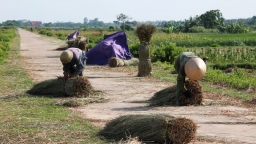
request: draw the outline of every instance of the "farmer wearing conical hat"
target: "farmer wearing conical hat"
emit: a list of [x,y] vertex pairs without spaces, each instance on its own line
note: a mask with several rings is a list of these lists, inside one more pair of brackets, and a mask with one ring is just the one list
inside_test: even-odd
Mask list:
[[67,49],[61,53],[60,58],[61,63],[62,61],[63,67],[64,80],[78,76],[83,76],[83,72],[85,64],[85,62],[87,58],[84,51],[83,51],[78,48],[69,48]]
[[191,92],[185,89],[184,85],[186,76],[190,79],[195,80],[199,80],[204,77],[204,76],[206,72],[206,66],[205,61],[200,58],[193,53],[191,52],[184,52],[180,54],[175,63],[174,67],[178,74],[177,79],[177,89],[176,100],[176,104],[179,105],[179,100],[181,91],[186,97],[191,97]]

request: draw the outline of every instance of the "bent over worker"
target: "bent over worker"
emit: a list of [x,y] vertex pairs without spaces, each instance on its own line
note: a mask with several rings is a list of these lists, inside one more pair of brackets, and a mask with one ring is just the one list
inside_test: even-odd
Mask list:
[[83,71],[85,66],[85,62],[87,58],[84,51],[83,51],[78,48],[69,48],[67,49],[61,53],[60,58],[61,61],[63,65],[63,68],[64,80],[69,80],[67,79],[72,78],[78,76],[83,76]]
[[205,61],[204,61],[193,53],[191,52],[184,52],[180,54],[175,63],[174,67],[178,74],[177,79],[177,86],[176,101],[176,105],[179,105],[179,101],[181,92],[187,97],[191,97],[191,92],[185,89],[184,84],[185,86],[185,77],[187,76],[189,79],[194,80],[199,80],[204,77],[204,76],[206,72],[206,66]]

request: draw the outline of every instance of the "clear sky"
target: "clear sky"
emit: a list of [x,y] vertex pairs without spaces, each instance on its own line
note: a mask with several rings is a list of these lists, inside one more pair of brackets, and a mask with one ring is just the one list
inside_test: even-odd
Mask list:
[[7,20],[20,20],[24,19],[34,21],[42,21],[43,23],[54,22],[82,22],[85,17],[90,20],[97,18],[99,21],[108,22],[112,22],[117,19],[117,15],[122,13],[132,18],[132,20],[138,21],[173,20],[178,21],[188,19],[197,15],[199,16],[210,10],[220,10],[220,11],[225,19],[250,18],[256,15],[256,0],[0,0],[0,22],[3,22]]

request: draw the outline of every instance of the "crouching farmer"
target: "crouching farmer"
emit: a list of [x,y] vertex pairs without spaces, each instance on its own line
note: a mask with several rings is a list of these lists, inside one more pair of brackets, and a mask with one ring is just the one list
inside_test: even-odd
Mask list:
[[185,77],[187,76],[189,79],[194,80],[199,80],[203,78],[206,72],[206,66],[205,61],[200,58],[193,53],[191,52],[184,52],[180,54],[175,63],[174,67],[178,74],[177,79],[177,86],[176,101],[176,105],[179,105],[179,101],[181,92],[187,97],[191,97],[191,92],[185,89],[184,85],[185,83]]
[[81,50],[78,48],[69,48],[67,49],[61,53],[60,57],[60,61],[61,61],[63,65],[63,69],[64,79],[65,81],[71,78],[78,76],[82,76],[84,75],[83,72],[86,62],[87,56],[86,58],[85,52]]

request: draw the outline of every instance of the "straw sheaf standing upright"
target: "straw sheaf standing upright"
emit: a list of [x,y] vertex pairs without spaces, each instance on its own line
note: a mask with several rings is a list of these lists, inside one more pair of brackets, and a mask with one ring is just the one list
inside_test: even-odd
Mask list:
[[152,70],[152,68],[150,56],[150,41],[153,34],[156,28],[154,25],[150,24],[142,24],[138,26],[137,26],[136,30],[136,34],[138,37],[140,41],[139,52],[138,51],[139,55],[138,74],[138,76],[142,77],[143,76],[147,76],[151,74]]

